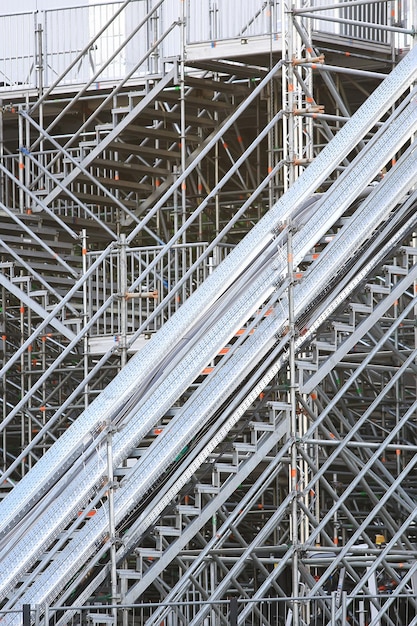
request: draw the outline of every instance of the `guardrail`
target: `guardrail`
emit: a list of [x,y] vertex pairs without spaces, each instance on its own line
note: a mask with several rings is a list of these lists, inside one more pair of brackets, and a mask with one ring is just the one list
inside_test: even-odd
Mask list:
[[[164,72],[164,64],[181,54],[182,38],[177,30],[170,32],[150,55],[146,54],[173,23],[180,25],[182,17],[177,3],[170,0],[130,0],[123,2],[105,2],[6,15],[0,15],[0,93],[35,89],[41,91],[52,86],[59,78],[61,87],[83,84],[94,77],[93,87],[99,88],[101,82],[113,82],[124,78],[135,66],[138,59],[144,58],[143,64],[133,70],[132,79]],[[185,46],[203,43],[213,45],[222,40],[247,40],[251,38],[277,39],[281,31],[281,17],[282,9],[280,0],[231,0],[227,2],[200,0],[197,12],[194,4],[188,0],[183,9],[186,23]],[[310,8],[329,6],[334,7],[314,13],[313,30],[352,39],[387,44],[391,42],[390,33],[383,27],[406,29],[407,19],[411,19],[396,2],[372,2],[352,7],[343,3],[336,7],[329,1],[313,0]],[[139,24],[144,20],[146,26],[135,34],[131,26]],[[396,45],[405,45],[397,38]],[[146,19],[148,12],[153,14]]]
[[[230,246],[218,245],[208,257],[204,255],[209,243],[187,243],[174,245],[161,257],[162,246],[155,246],[136,248],[128,248],[122,256],[117,250],[108,255],[90,276],[88,285],[90,317],[108,301],[114,293],[120,293],[120,298],[113,301],[113,306],[108,307],[91,330],[92,337],[114,336],[118,341],[123,326],[127,336],[134,334],[138,328],[142,327],[145,334],[156,332],[180,307],[185,299],[191,295],[230,251]],[[153,268],[144,281],[133,289],[135,278],[152,264]],[[182,284],[179,290],[175,287],[196,262],[195,269]],[[87,254],[88,263],[93,263],[99,255],[93,251]],[[166,305],[162,308],[157,305],[164,300]],[[120,268],[122,257],[124,267]]]
[[[232,626],[237,626],[239,616],[245,613],[245,624],[283,624],[291,618],[293,605],[297,605],[303,623],[312,626],[341,626],[348,623],[359,624],[371,623],[372,618],[387,616],[397,624],[410,624],[416,614],[412,592],[397,594],[393,590],[374,595],[363,594],[351,595],[346,592],[334,591],[320,598],[303,596],[290,598],[267,597],[242,599],[234,597],[219,601],[201,600],[178,602],[143,603],[131,605],[116,605],[99,603],[82,607],[49,607],[41,623],[48,623],[52,626],[60,626],[64,623],[68,626],[77,626],[115,624],[116,615],[119,623],[140,624],[154,626],[152,615],[159,607],[166,607],[170,611],[167,624],[177,624],[190,623],[204,605],[212,607],[204,621],[207,626],[215,626],[220,622]],[[39,609],[25,604],[21,611],[23,626],[40,625]]]

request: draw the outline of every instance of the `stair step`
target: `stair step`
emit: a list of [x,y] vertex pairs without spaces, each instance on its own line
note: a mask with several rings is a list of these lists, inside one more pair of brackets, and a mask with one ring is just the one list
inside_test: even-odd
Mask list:
[[[82,192],[77,191],[73,191],[74,194],[81,203],[88,205],[116,205],[116,201],[108,196],[102,195],[93,194],[89,194]],[[133,209],[137,209],[137,202],[135,201],[123,199],[121,201],[123,205],[127,208]],[[72,201],[63,191],[58,197],[64,198],[70,202]]]
[[[52,262],[56,262],[55,259],[59,256],[58,252],[54,255],[39,247],[35,249],[26,245],[26,247],[20,247],[20,244],[16,245],[9,246],[14,250],[17,255],[30,264],[31,268],[33,265],[32,260],[43,260],[44,264]],[[59,249],[59,243],[55,243],[55,247]],[[4,250],[2,245],[0,242],[0,250]],[[21,244],[23,246],[26,244],[22,241]],[[78,256],[78,262],[80,263],[80,259]],[[8,252],[2,252],[4,254]],[[18,263],[17,259],[15,263]]]
[[250,421],[249,424],[250,428],[255,431],[266,431],[273,432],[275,429],[275,424],[266,422],[260,422]]
[[103,123],[101,124],[97,124],[95,128],[96,128],[97,131],[109,131],[113,130],[114,126],[112,123]]
[[[19,251],[23,254],[26,250],[28,255],[30,252],[28,245],[35,247],[33,248],[44,250],[39,242],[38,242],[28,234],[26,236],[12,235],[5,231],[3,224],[0,227],[1,237],[1,241],[10,245],[10,247],[15,247],[24,248]],[[47,244],[51,248],[56,248],[60,251],[66,249],[70,252],[73,248],[73,244],[69,242],[61,241],[56,238],[49,238],[44,236],[40,229],[35,229],[39,230],[42,236],[42,241]],[[14,233],[18,227],[14,224]],[[38,234],[35,230],[34,234]]]
[[[52,238],[57,237],[59,233],[58,229],[56,227],[47,225],[38,217],[33,215],[29,216],[24,214],[18,214],[19,220],[23,221],[30,230],[43,237],[46,235],[52,235]],[[2,231],[8,230],[15,234],[18,228],[16,222],[11,219],[7,222],[7,218],[2,217],[1,230]],[[20,239],[30,237],[29,232],[18,236]]]
[[408,273],[408,269],[404,267],[396,265],[384,265],[384,270],[387,272],[391,274],[400,275],[407,275]]
[[143,156],[148,156],[159,159],[164,158],[174,160],[179,160],[181,155],[179,150],[167,150],[134,144],[117,141],[110,142],[108,147],[119,152],[127,152],[130,154],[135,154]]
[[199,89],[211,90],[214,92],[228,93],[234,96],[238,93],[243,94],[249,94],[249,89],[245,83],[228,83],[223,81],[211,80],[205,76],[204,78],[200,78],[190,75],[185,78],[186,85],[192,87]]
[[182,529],[171,526],[155,526],[154,528],[154,532],[160,534],[158,535],[177,537],[181,535],[181,530]]
[[270,401],[269,403],[268,401],[268,406],[276,411],[287,411],[291,408],[289,403],[281,401]]
[[[187,105],[194,106],[200,110],[205,109],[209,111],[214,110],[229,111],[231,107],[231,104],[222,100],[214,100],[191,95],[187,93],[186,99]],[[177,103],[179,99],[178,96],[178,92],[164,92],[163,99],[167,102],[172,102]]]
[[323,352],[333,352],[337,349],[335,345],[325,341],[315,340],[313,343],[317,349]]
[[136,551],[137,556],[138,556],[144,559],[159,559],[161,556],[161,551],[159,550],[154,549],[150,548],[138,548]]
[[411,256],[417,256],[417,248],[412,246],[401,246],[401,251]]
[[176,508],[177,508],[178,513],[183,515],[190,516],[197,516],[201,513],[201,509],[192,505],[179,504]]
[[364,313],[368,314],[372,313],[373,310],[371,306],[365,304],[359,303],[357,303],[353,302],[355,303],[350,303],[349,306],[353,312],[358,313]]
[[316,363],[310,362],[306,360],[296,360],[296,366],[298,370],[308,371],[313,372],[317,371],[318,367]]
[[135,570],[129,569],[117,569],[117,573],[120,578],[123,578],[129,580],[139,580],[143,578],[143,576],[141,572]]
[[128,105],[126,106],[120,106],[112,109],[111,113],[117,115],[122,114],[126,114],[130,112],[131,111],[131,107]]
[[199,483],[195,485],[195,491],[198,493],[203,493],[218,494],[219,492],[219,487],[214,486],[209,484],[205,484]]
[[47,296],[50,293],[45,289],[40,289],[38,290],[30,291],[28,295],[32,298],[39,297]]
[[136,161],[131,163],[131,162],[118,161],[111,159],[97,159],[93,162],[94,166],[121,171],[122,170],[136,175],[137,173],[148,174],[155,176],[160,175],[158,176],[167,177],[171,172],[165,168],[142,164]]
[[366,287],[370,292],[375,293],[386,295],[390,293],[391,289],[389,286],[372,284],[367,284]]
[[349,334],[353,332],[354,330],[354,326],[350,324],[343,322],[333,322],[332,325],[336,332],[349,333]]
[[214,465],[215,470],[220,473],[227,473],[231,474],[232,473],[237,473],[238,468],[236,467],[238,466],[228,463],[216,462]]
[[233,443],[233,447],[239,454],[239,452],[246,453],[252,453],[256,452],[257,448],[257,446],[251,443],[241,442],[235,442]]
[[118,478],[122,477],[122,478],[126,476],[126,475],[130,470],[132,468],[128,467],[122,467],[118,468],[115,468],[114,471],[114,477]]
[[[152,128],[131,124],[122,133],[122,137],[125,133],[129,138],[133,134],[148,140],[151,137],[159,140],[164,139],[171,140],[177,143],[180,139],[179,133],[175,131],[157,127]],[[192,143],[200,143],[202,139],[198,136],[190,133],[186,133],[186,138],[187,144]]]
[[[112,189],[110,188],[119,189],[126,188],[130,191],[152,191],[153,187],[148,184],[134,182],[123,179],[119,179],[104,177],[95,177],[95,180],[107,188]],[[78,181],[85,182],[94,185],[94,181],[93,181],[87,176],[80,174],[77,178]]]
[[[144,109],[141,113],[141,118],[145,118],[155,120],[161,120],[165,122],[180,123],[180,113],[175,111],[170,112],[159,109]],[[192,125],[198,128],[203,127],[215,128],[218,123],[215,119],[204,116],[190,115],[186,113],[186,126]]]

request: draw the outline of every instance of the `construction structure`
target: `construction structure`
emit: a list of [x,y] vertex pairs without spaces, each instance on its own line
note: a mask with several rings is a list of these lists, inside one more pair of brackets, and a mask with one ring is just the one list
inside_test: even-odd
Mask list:
[[0,176],[1,388],[0,618],[4,624],[243,625],[417,625],[417,360],[417,167],[415,135],[417,128],[415,1],[235,0],[125,0],[0,16],[1,40]]

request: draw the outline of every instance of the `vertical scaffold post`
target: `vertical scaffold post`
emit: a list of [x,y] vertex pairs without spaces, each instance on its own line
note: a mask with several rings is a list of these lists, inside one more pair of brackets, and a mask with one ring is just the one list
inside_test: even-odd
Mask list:
[[23,626],[31,626],[31,608],[30,604],[23,604],[22,611],[23,622]]
[[299,523],[298,519],[297,474],[297,416],[296,397],[295,374],[295,329],[294,306],[294,274],[293,251],[293,226],[290,220],[287,228],[288,272],[288,322],[289,344],[289,387],[291,414],[290,420],[291,424],[290,429],[290,434],[292,441],[290,457],[290,473],[289,488],[292,496],[291,507],[290,531],[291,535],[290,539],[293,547],[292,568],[292,622],[293,626],[299,626],[299,614],[300,610],[299,597],[298,552],[298,545],[299,541],[298,532]]
[[[81,235],[82,257],[82,267],[83,275],[86,275],[88,267],[88,261],[87,254],[88,250],[87,245],[87,233],[86,229],[83,229]],[[84,280],[83,283],[83,325],[85,326],[89,318],[89,308],[88,281]],[[83,338],[84,354],[84,376],[87,381],[89,369],[89,348],[88,333],[86,333]],[[89,401],[89,385],[85,383],[84,390],[84,408],[87,408]]]
[[127,318],[128,314],[127,305],[127,293],[128,287],[127,280],[127,247],[125,234],[120,234],[119,261],[119,276],[120,284],[119,288],[121,296],[120,315],[120,336],[119,340],[120,358],[120,367],[123,368],[127,362]]
[[282,58],[284,62],[282,73],[282,109],[284,113],[283,120],[283,159],[285,164],[283,186],[284,193],[293,184],[313,157],[313,122],[312,118],[303,114],[309,111],[313,102],[312,97],[313,92],[311,63],[312,59],[312,45],[305,43],[299,33],[304,32],[306,41],[311,42],[310,25],[301,18],[296,17],[294,11],[301,4],[300,0],[289,1],[283,0],[282,5]]
[[236,597],[234,597],[230,599],[230,613],[229,622],[230,626],[237,626],[238,622],[238,602]]

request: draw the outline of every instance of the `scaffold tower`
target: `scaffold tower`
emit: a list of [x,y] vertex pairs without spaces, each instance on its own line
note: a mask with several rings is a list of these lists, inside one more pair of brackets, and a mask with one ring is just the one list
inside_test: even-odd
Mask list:
[[416,209],[417,49],[414,45],[416,2],[352,0],[337,2],[310,0],[105,0],[63,6],[39,2],[36,10],[0,13],[0,392],[3,400],[0,424],[0,618],[5,625],[258,626],[411,626],[417,623],[417,499],[415,480],[417,457],[417,213]]

